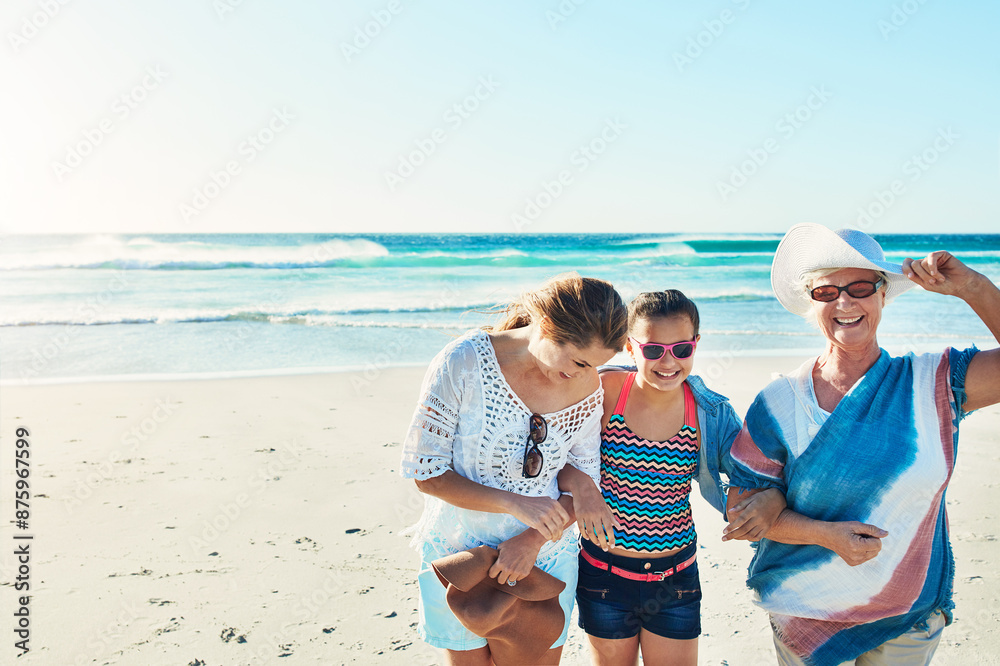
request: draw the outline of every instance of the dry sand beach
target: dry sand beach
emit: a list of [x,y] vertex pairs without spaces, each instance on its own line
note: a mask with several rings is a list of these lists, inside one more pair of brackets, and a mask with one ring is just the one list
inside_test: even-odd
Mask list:
[[[399,532],[418,517],[423,502],[411,483],[398,476],[400,445],[417,397],[423,368],[398,368],[367,375],[352,373],[238,379],[85,383],[0,387],[3,530],[3,663],[13,663],[15,593],[10,583],[17,569],[12,543],[14,433],[18,427],[30,430],[31,471],[30,652],[18,664],[436,664],[441,657],[416,638],[415,556]],[[1000,545],[997,541],[997,512],[1000,505],[1000,407],[994,406],[964,421],[959,462],[948,498],[956,565],[956,622],[946,630],[935,665],[1000,664]],[[751,548],[745,543],[721,543],[722,520],[699,497],[695,499],[704,590],[701,664],[769,665],[774,659],[766,617],[753,606],[743,580]],[[697,369],[742,412],[774,371],[794,369],[800,358],[739,358],[719,377],[722,360],[700,359]],[[564,665],[589,663],[582,633],[574,627],[564,653]]]

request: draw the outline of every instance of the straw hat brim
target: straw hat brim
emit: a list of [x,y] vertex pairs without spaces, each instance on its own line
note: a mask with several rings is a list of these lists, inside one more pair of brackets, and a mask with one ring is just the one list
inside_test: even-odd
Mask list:
[[861,268],[884,272],[887,278],[886,299],[887,304],[900,294],[913,287],[914,283],[903,274],[901,265],[886,261],[881,246],[867,234],[853,229],[843,229],[835,232],[819,224],[805,223],[793,226],[784,236],[776,249],[771,271],[771,284],[776,297],[782,306],[794,314],[805,317],[810,310],[812,302],[802,278],[810,271],[821,269]]

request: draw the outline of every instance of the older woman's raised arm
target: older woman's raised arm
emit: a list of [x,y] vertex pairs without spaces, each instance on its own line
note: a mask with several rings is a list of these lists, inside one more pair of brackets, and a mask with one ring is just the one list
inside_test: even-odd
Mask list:
[[[987,277],[971,269],[948,252],[939,250],[917,261],[907,258],[902,265],[903,271],[909,279],[929,291],[958,297],[965,301],[987,326],[1000,344],[1000,289]],[[1000,402],[1000,348],[977,353],[972,359],[967,370],[965,386],[967,398],[963,408],[967,412]]]

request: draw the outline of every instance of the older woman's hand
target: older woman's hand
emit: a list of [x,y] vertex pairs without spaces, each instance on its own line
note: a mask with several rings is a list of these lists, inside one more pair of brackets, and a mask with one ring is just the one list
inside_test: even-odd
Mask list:
[[902,264],[903,273],[913,282],[919,285],[928,291],[950,295],[960,296],[972,283],[979,275],[947,251],[936,251],[919,260],[905,259]]
[[881,539],[888,535],[887,531],[870,524],[866,524],[855,521],[825,522],[825,538],[819,544],[835,552],[849,565],[853,567],[872,559],[878,555],[882,546]]
[[[998,342],[1000,342],[1000,291],[986,276],[971,269],[948,252],[939,250],[918,261],[907,259],[902,264],[903,271],[909,279],[929,291],[955,296],[965,301],[988,327]],[[987,406],[1000,403],[1000,349],[990,349],[976,354],[969,364],[965,382],[966,398],[963,410],[967,412]]]

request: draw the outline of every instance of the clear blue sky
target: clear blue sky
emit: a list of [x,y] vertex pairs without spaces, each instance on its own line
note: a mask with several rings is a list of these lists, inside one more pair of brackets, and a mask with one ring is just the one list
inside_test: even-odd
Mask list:
[[806,220],[837,228],[857,224],[871,232],[997,232],[1000,228],[1000,8],[995,2],[883,1],[813,2],[734,0],[693,3],[528,0],[492,1],[377,0],[352,3],[198,0],[152,3],[94,0],[6,0],[0,10],[0,89],[5,97],[0,109],[0,232],[471,231],[774,232]]

